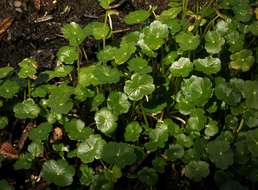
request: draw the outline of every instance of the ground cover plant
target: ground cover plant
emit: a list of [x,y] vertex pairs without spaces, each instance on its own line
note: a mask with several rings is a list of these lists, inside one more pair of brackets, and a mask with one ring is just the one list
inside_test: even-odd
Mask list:
[[[122,4],[112,0],[97,0],[103,11],[103,19],[93,21],[83,26],[74,22],[68,23],[61,27],[61,33],[67,44],[59,48],[56,54],[55,67],[50,69],[42,69],[33,57],[24,58],[17,67],[7,66],[0,68],[0,128],[1,132],[0,163],[7,175],[1,174],[0,189],[89,189],[94,190],[133,189],[257,189],[258,175],[258,74],[257,67],[258,5],[256,1],[240,0],[226,0],[201,2],[184,0],[169,0],[167,9],[161,12],[154,6],[129,12],[123,19],[124,24],[136,29],[132,31],[116,31],[113,26],[113,16],[117,14],[116,8]],[[89,39],[94,40],[90,51],[84,44]]]

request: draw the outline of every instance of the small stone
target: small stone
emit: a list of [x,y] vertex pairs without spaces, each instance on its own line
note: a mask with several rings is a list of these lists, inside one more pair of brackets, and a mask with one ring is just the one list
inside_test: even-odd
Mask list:
[[17,0],[15,2],[14,0],[14,5],[16,8],[20,8],[22,6],[22,2]]

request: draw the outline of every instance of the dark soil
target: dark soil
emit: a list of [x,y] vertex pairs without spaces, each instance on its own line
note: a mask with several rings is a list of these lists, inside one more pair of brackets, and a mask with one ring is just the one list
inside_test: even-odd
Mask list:
[[[0,3],[0,64],[1,68],[6,65],[16,66],[23,58],[32,56],[35,57],[42,68],[49,68],[54,64],[56,50],[67,43],[62,37],[60,29],[65,23],[74,22],[84,25],[93,20],[103,20],[104,10],[98,5],[96,0],[17,0],[1,0]],[[167,8],[167,0],[128,0],[126,1],[118,1],[114,3],[124,2],[123,4],[117,8],[119,15],[113,18],[114,29],[123,29],[126,27],[121,21],[122,17],[130,11],[142,8],[148,9],[150,4],[158,6],[157,11]],[[10,19],[10,25],[3,30],[3,26],[1,26],[5,19]]]

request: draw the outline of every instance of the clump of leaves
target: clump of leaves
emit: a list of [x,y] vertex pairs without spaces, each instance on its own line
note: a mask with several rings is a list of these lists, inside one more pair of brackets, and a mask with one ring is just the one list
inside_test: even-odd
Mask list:
[[[180,174],[180,184],[186,185],[184,189],[196,188],[200,181],[213,178],[219,189],[251,189],[257,181],[258,135],[258,118],[257,43],[257,12],[252,1],[232,0],[215,1],[201,6],[197,2],[194,10],[188,10],[187,1],[171,0],[168,4],[169,8],[158,14],[155,7],[151,6],[149,10],[137,10],[130,12],[120,20],[136,30],[127,33],[123,30],[114,30],[112,15],[121,16],[115,8],[120,7],[122,1],[117,3],[113,0],[97,0],[103,10],[103,20],[93,21],[84,26],[73,22],[63,25],[61,31],[68,44],[57,49],[56,66],[52,69],[40,68],[40,64],[32,58],[24,58],[18,65],[18,69],[8,66],[0,68],[0,137],[8,140],[0,144],[0,167],[9,168],[10,162],[4,159],[17,159],[13,164],[14,172],[20,169],[25,176],[23,182],[18,181],[10,176],[0,180],[0,189],[38,189],[43,184],[49,185],[50,189],[68,186],[72,189],[112,190],[118,183],[125,184],[123,179],[144,187],[139,189],[159,188],[160,173],[168,178],[175,179],[171,174]],[[93,50],[83,42],[94,37]],[[124,35],[116,35],[122,31]],[[12,176],[20,176],[19,172]],[[32,127],[26,123],[33,123]]]

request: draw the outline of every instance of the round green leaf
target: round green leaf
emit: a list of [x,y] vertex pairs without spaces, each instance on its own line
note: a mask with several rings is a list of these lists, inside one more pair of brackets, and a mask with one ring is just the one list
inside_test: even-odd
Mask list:
[[80,183],[84,185],[89,185],[93,182],[94,178],[94,172],[92,168],[87,166],[88,165],[81,165],[80,167],[81,175],[80,179]]
[[195,70],[202,72],[205,74],[211,75],[209,74],[215,74],[219,72],[221,68],[221,62],[219,58],[214,58],[210,56],[203,59],[199,59],[201,58],[194,60],[193,64],[194,63]]
[[16,161],[14,165],[13,165],[15,170],[19,170],[23,169],[27,170],[31,168],[32,163],[33,159],[33,157],[30,153],[27,153],[19,155],[19,159]]
[[110,142],[106,144],[105,143],[103,150],[102,157],[104,161],[112,165],[115,165],[121,168],[124,168],[125,166],[133,164],[136,160],[136,155],[133,148],[127,144],[125,143]]
[[89,24],[85,26],[83,30],[84,30],[84,33],[85,31],[87,35],[92,35],[96,40],[100,40],[108,37],[109,31],[110,33],[110,29],[107,24],[106,26],[104,23],[98,22],[90,22]]
[[93,132],[91,128],[89,128],[85,127],[85,123],[82,120],[78,119],[74,119],[74,117],[71,121],[67,122],[65,122],[64,127],[65,130],[71,140],[79,140],[81,141],[89,137]]
[[129,123],[126,127],[124,135],[125,141],[132,142],[134,142],[138,140],[140,136],[141,131],[142,133],[142,128],[138,122],[137,121],[133,121]]
[[22,60],[23,61],[19,63],[20,71],[19,69],[18,76],[21,78],[33,77],[34,74],[36,74],[37,70],[36,70],[38,66],[37,62],[34,59],[30,58],[26,58]]
[[[50,80],[54,78],[58,78],[65,77],[72,72],[73,68],[73,66],[67,65],[62,65],[64,64],[57,66],[53,69],[55,70],[48,70],[43,72],[43,73],[48,75],[48,80]],[[70,59],[69,57],[68,59]]]
[[69,39],[69,44],[72,46],[78,46],[83,42],[86,37],[86,33],[84,31],[80,26],[80,25],[74,22],[70,22],[72,23],[66,24],[61,29],[64,36],[68,41]]
[[208,31],[206,35],[205,36],[206,43],[205,44],[205,48],[208,53],[212,54],[216,54],[220,52],[225,42],[224,38],[220,35],[220,33],[216,31]]
[[97,112],[96,113],[94,118],[96,123],[97,128],[103,133],[107,135],[112,133],[116,130],[117,126],[117,122],[116,124],[117,119],[118,119],[116,115],[113,114],[110,110],[106,108],[103,108]]
[[47,160],[43,165],[43,167],[41,171],[42,177],[46,179],[48,182],[53,183],[58,186],[67,186],[73,183],[73,176],[75,175],[75,171],[74,167],[70,165],[64,160],[56,160],[58,161],[52,160]]
[[0,79],[7,77],[9,73],[10,73],[15,69],[12,67],[7,66],[5,67],[0,68]]
[[107,108],[111,110],[114,114],[119,115],[125,113],[127,113],[130,107],[130,102],[128,101],[128,97],[124,93],[116,91],[114,91],[110,93],[109,96],[107,100]]
[[3,82],[0,86],[0,96],[6,99],[9,99],[13,97],[19,91],[20,87],[17,83],[16,81],[6,80],[5,79],[4,84]]
[[76,47],[68,46],[64,46],[62,47],[58,50],[57,55],[58,60],[60,60],[60,61],[65,63],[66,64],[72,64],[77,60],[79,59],[79,53],[77,48]]
[[253,64],[255,60],[255,59],[252,55],[252,51],[248,49],[244,49],[240,51],[235,53],[230,56],[230,67],[236,70],[241,70],[239,71],[245,72],[249,71]]
[[244,45],[244,35],[242,35],[238,32],[237,31],[233,31],[231,32],[225,36],[227,42],[230,46],[229,51],[234,52],[242,50]]
[[180,47],[183,51],[194,50],[197,48],[200,42],[199,35],[193,35],[192,33],[188,32],[182,32],[178,34],[177,34],[175,38],[176,42],[178,43]]
[[184,147],[182,145],[176,144],[172,144],[172,146],[171,144],[167,150],[166,148],[165,154],[168,160],[175,161],[178,159],[181,159],[184,155]]
[[229,142],[223,140],[217,139],[216,140],[210,141],[207,146],[207,152],[211,161],[215,164],[217,168],[226,169],[231,165],[233,164],[233,153],[231,149],[230,150],[230,146]]
[[90,163],[94,161],[94,159],[100,159],[102,155],[103,148],[106,143],[105,140],[102,139],[100,135],[90,135],[86,140],[79,144],[78,148],[77,149],[77,156],[81,159],[83,163]]
[[153,168],[144,167],[144,168],[140,170],[137,174],[139,181],[148,185],[151,186],[155,185],[158,181],[158,176],[156,172]]
[[32,119],[37,117],[40,112],[40,108],[38,106],[34,101],[33,99],[26,99],[28,100],[24,100],[22,103],[18,103],[15,105],[13,110],[15,114],[15,117],[22,119],[30,118]]
[[205,124],[205,135],[209,137],[211,137],[215,135],[219,132],[218,123],[217,121],[210,119],[209,118],[209,122],[206,126]]
[[33,157],[38,157],[42,156],[44,151],[44,147],[42,143],[40,142],[32,142],[28,147],[28,151],[31,153]]
[[209,164],[207,162],[203,161],[191,161],[190,163],[185,166],[185,175],[189,178],[195,181],[201,181],[201,180],[209,175]]
[[205,114],[204,116],[205,112],[203,109],[198,109],[198,108],[194,110],[193,110],[191,114],[190,113],[190,117],[187,122],[187,129],[185,130],[190,131],[200,131],[205,127],[206,119],[207,121]]
[[155,157],[154,161],[153,159],[152,162],[153,167],[157,172],[161,173],[164,173],[165,172],[165,168],[167,164],[166,160],[161,157],[157,157],[159,156]]
[[134,24],[138,24],[143,22],[150,16],[150,12],[145,10],[138,10],[130,12],[128,15],[126,15],[124,19],[125,23],[130,25]]
[[149,95],[154,91],[155,87],[154,83],[153,85],[153,80],[152,76],[146,74],[142,74],[136,73],[131,76],[131,80],[128,80],[125,82],[124,91],[126,93],[130,100],[135,101],[141,100],[144,96]]
[[178,61],[173,62],[169,69],[172,76],[179,77],[187,77],[193,69],[193,63],[189,60],[191,59],[182,57],[177,60]]
[[152,67],[148,65],[148,62],[144,59],[140,57],[135,57],[137,58],[132,58],[128,63],[128,68],[131,72],[135,72],[141,74],[146,74],[151,72],[152,71]]
[[168,125],[164,122],[159,120],[154,129],[149,129],[148,133],[150,141],[144,145],[148,150],[154,150],[158,148],[158,147],[163,148],[165,145],[168,139]]
[[43,122],[45,123],[42,123],[38,126],[36,128],[32,128],[29,133],[29,139],[33,141],[40,141],[47,140],[49,135],[51,131],[53,126],[49,123],[47,122]]

